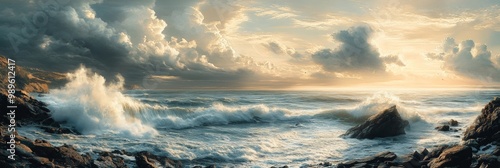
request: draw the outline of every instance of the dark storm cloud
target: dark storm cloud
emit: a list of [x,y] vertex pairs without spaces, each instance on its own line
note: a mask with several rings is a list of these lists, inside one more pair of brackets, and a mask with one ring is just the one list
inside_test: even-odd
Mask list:
[[347,30],[343,30],[332,35],[333,39],[339,42],[341,44],[335,49],[325,49],[318,51],[311,56],[314,62],[322,66],[325,71],[343,73],[354,73],[377,72],[385,72],[385,66],[382,59],[380,58],[380,54],[377,49],[373,45],[369,43],[373,30],[367,26],[359,26],[355,27],[352,27]]
[[467,40],[463,41],[458,45],[453,38],[447,38],[442,46],[443,52],[439,53],[431,53],[427,54],[427,57],[432,59],[439,60],[443,61],[443,68],[446,70],[451,71],[456,73],[470,78],[477,79],[484,81],[495,82],[500,82],[500,69],[496,67],[490,52],[484,44],[480,45],[476,45],[473,40]]
[[[224,40],[217,27],[202,22],[204,17],[202,13],[193,7],[199,3],[198,1],[156,1],[152,0],[142,1],[129,0],[121,1],[105,0],[107,1],[59,0],[37,1],[22,0],[2,2],[0,10],[0,53],[9,56],[16,56],[19,64],[54,71],[67,72],[78,68],[81,64],[88,67],[110,79],[119,73],[124,76],[128,85],[140,85],[153,76],[169,75],[174,76],[177,82],[185,86],[189,83],[195,83],[206,86],[214,85],[235,87],[250,77],[254,77],[260,73],[241,67],[237,67],[236,56],[230,45]],[[12,48],[12,38],[15,42],[16,49]],[[42,24],[36,24],[37,20],[47,22]]]

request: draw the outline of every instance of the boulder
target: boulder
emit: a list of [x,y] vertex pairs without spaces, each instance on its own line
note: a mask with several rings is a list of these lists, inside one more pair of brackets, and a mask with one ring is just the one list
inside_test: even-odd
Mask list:
[[428,160],[427,161],[435,158],[439,156],[442,152],[448,148],[450,147],[447,145],[441,145],[435,148],[430,152],[428,152],[424,158],[424,160]]
[[451,126],[458,126],[458,121],[457,121],[453,119],[452,119],[447,123]]
[[125,162],[125,160],[121,157],[117,156],[110,152],[101,152],[99,156],[96,160],[94,160],[92,164],[93,164],[92,167],[101,168],[101,167],[114,168],[126,168],[128,167]]
[[409,125],[408,121],[402,119],[395,106],[393,106],[369,118],[364,123],[351,128],[343,135],[351,138],[364,139],[366,138],[371,139],[378,137],[387,137],[400,135],[405,133],[405,127]]
[[481,114],[477,117],[472,125],[465,131],[464,135],[463,140],[476,139],[480,145],[484,145],[489,143],[493,141],[500,141],[500,98],[496,97],[495,99],[491,101],[482,109]]
[[397,157],[397,155],[395,153],[386,151],[377,154],[373,156],[368,157],[361,159],[353,160],[341,163],[336,166],[339,168],[361,167],[376,167],[382,165],[382,166],[387,164],[385,163],[388,162],[395,160]]
[[175,161],[165,157],[154,155],[149,152],[145,151],[143,151],[135,154],[136,163],[137,167],[142,168],[151,168],[164,167],[181,168],[183,164],[179,161]]
[[450,126],[448,125],[441,125],[443,126],[439,126],[435,128],[436,130],[441,131],[449,131],[450,130]]
[[456,145],[456,146],[449,148],[445,150],[436,158],[430,161],[428,165],[431,168],[453,167],[462,168],[469,168],[472,162],[472,150],[470,147],[461,145]]
[[500,167],[500,158],[497,156],[486,154],[487,155],[482,155],[479,157],[477,162],[480,167],[481,168],[496,168]]

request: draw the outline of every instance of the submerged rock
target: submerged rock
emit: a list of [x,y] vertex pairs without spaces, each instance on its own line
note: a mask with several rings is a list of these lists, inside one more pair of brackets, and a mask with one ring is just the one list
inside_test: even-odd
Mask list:
[[443,126],[439,126],[435,128],[436,130],[441,131],[450,131],[450,126],[448,125],[441,125]]
[[493,141],[500,141],[500,98],[496,97],[496,98],[487,104],[482,110],[480,115],[476,118],[474,123],[465,131],[463,140],[465,141],[471,139],[476,139],[480,145],[484,145],[489,143]]
[[451,126],[458,126],[458,121],[457,121],[453,119],[452,119],[447,123]]
[[409,125],[408,121],[402,119],[395,106],[393,106],[371,117],[366,121],[364,123],[349,129],[343,136],[346,136],[351,138],[366,139],[364,138],[372,139],[378,137],[387,137],[400,135],[405,133],[404,128]]

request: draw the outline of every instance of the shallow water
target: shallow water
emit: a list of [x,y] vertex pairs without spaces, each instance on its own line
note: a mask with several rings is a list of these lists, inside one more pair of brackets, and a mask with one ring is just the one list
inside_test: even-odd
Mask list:
[[[264,167],[288,165],[295,167],[327,161],[338,161],[363,157],[387,150],[392,151],[399,155],[407,154],[416,149],[429,148],[439,144],[459,143],[462,132],[480,112],[481,108],[495,96],[500,96],[500,91],[491,89],[449,90],[430,89],[426,90],[355,91],[349,90],[327,91],[152,91],[136,90],[121,92],[107,87],[100,91],[106,94],[93,94],[85,91],[71,92],[63,89],[38,98],[48,103],[55,118],[79,129],[85,135],[58,135],[46,134],[34,127],[22,127],[20,133],[31,138],[45,138],[55,145],[74,144],[81,152],[95,152],[106,150],[124,149],[131,152],[147,150],[154,153],[185,161],[189,165],[216,163],[220,166],[253,167]],[[402,116],[410,121],[410,128],[406,129],[407,135],[369,140],[361,140],[338,137],[349,128],[391,105],[396,105]],[[438,132],[433,128],[451,119],[459,120],[458,132]]]

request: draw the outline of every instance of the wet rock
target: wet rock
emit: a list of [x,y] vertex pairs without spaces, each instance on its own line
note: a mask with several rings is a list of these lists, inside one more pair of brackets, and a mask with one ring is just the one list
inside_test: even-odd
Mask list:
[[496,168],[500,167],[500,158],[497,156],[486,154],[488,155],[481,155],[478,159],[478,164],[480,167],[481,168]]
[[451,167],[466,168],[470,167],[470,166],[472,162],[472,150],[470,147],[461,145],[456,145],[456,146],[449,148],[445,150],[436,158],[430,161],[428,165],[430,168],[434,168]]
[[182,163],[179,161],[175,161],[170,159],[166,157],[157,156],[150,153],[146,151],[144,151],[136,153],[135,157],[136,161],[136,165],[140,168],[155,168],[159,165],[162,167],[169,167],[176,168],[180,168],[182,167]]
[[447,123],[451,126],[458,126],[458,121],[457,121],[453,119],[452,119]]
[[48,133],[61,134],[74,134],[76,133],[71,130],[72,129],[57,127],[42,127],[43,130]]
[[481,114],[477,117],[472,125],[465,131],[464,135],[463,140],[475,139],[478,140],[479,145],[484,145],[489,143],[493,141],[500,141],[500,98],[496,97],[495,99],[491,101],[482,109]]
[[334,165],[330,162],[324,162],[322,165],[326,167],[331,166],[332,166]]
[[450,147],[447,145],[441,145],[435,148],[424,157],[424,160],[430,160],[439,156],[442,152],[448,148]]
[[125,163],[124,159],[122,157],[116,156],[113,153],[109,152],[101,152],[99,157],[95,160],[94,159],[92,167],[99,168],[105,167],[110,168],[126,168],[128,167]]
[[499,156],[500,156],[500,148],[498,145],[492,153],[492,155]]
[[[42,157],[34,157],[29,161],[31,162],[33,166],[40,167],[56,167],[56,166],[55,164],[51,162],[48,158]],[[61,166],[57,166],[58,167],[59,167]]]
[[463,141],[462,144],[470,147],[475,149],[479,149],[480,146],[476,139],[468,139],[470,140]]
[[396,159],[397,157],[397,155],[395,153],[386,151],[387,152],[382,152],[370,157],[368,157],[361,159],[353,160],[338,164],[337,167],[340,168],[360,167],[368,166],[369,167],[375,167],[380,165],[384,165],[386,161],[392,161]]
[[349,129],[343,136],[346,136],[351,138],[364,139],[366,138],[371,139],[378,137],[387,137],[400,135],[405,133],[404,128],[410,124],[407,120],[403,120],[397,111],[396,106],[393,106],[371,117],[366,121],[364,123]]
[[450,129],[449,125],[443,125],[441,126],[435,127],[436,130],[441,131],[450,131]]

